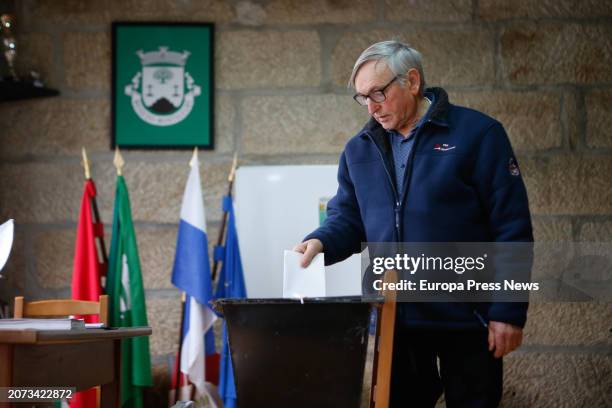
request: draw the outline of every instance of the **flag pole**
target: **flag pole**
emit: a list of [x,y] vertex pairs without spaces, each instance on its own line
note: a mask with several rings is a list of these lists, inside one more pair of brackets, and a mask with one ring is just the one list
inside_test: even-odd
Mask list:
[[174,382],[173,387],[175,391],[174,396],[174,400],[170,402],[173,406],[179,400],[180,390],[180,375],[181,377],[180,365],[182,350],[185,311],[186,293],[182,291],[181,298],[181,312],[180,325],[179,338],[177,358],[175,362],[174,373]]
[[116,168],[118,176],[122,176],[122,169],[125,164],[123,157],[121,155],[118,147],[116,147],[115,152],[113,163]]
[[[228,176],[228,190],[227,195],[231,200],[232,195],[233,183],[235,178],[235,174],[237,167],[238,155],[235,151],[233,159],[232,167]],[[217,246],[221,246],[223,244],[226,231],[226,227],[228,216],[227,211],[224,211],[222,221],[221,228],[218,235]],[[211,280],[214,282],[216,278],[220,263],[219,261],[215,259],[213,265]]]
[[[108,260],[104,239],[104,235],[100,236],[96,236],[100,249],[102,261],[101,275],[100,278],[106,279]],[[85,147],[82,147],[82,153],[85,181],[92,180],[90,166],[87,154]],[[93,211],[94,221],[95,224],[101,224],[101,219],[97,203],[96,196],[91,199]],[[101,285],[102,289],[105,294],[105,285]]]
[[82,154],[83,162],[82,162],[84,169],[85,178],[86,180],[90,180],[91,179],[91,175],[88,157],[87,158],[87,153],[85,147],[82,147]]
[[[180,375],[181,377],[180,365],[182,350],[184,324],[186,296],[186,292],[182,292],[181,297],[181,315],[178,348],[177,359],[175,363],[174,378],[175,383],[173,385],[175,391],[174,398],[173,405],[178,401],[180,390]],[[189,163],[190,168],[194,164],[197,158],[198,154],[198,150],[197,145],[194,149],[192,157]],[[208,248],[205,249],[208,251]]]

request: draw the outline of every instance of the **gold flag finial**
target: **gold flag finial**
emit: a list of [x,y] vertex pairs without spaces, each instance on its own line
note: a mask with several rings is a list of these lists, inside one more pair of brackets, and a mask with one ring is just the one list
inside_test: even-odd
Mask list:
[[116,147],[115,154],[113,162],[117,170],[117,175],[120,176],[122,175],[122,167],[123,167],[125,163],[121,155],[118,147]]
[[233,160],[232,167],[229,174],[228,179],[229,182],[233,182],[235,175],[235,174],[237,167],[238,154],[236,151],[234,154]]
[[196,161],[198,157],[198,149],[197,147],[198,146],[194,147],[193,154],[191,159],[189,163],[190,166],[193,166]]
[[82,163],[84,168],[85,178],[87,180],[91,179],[91,175],[89,163],[85,147],[82,147],[82,155],[83,161]]

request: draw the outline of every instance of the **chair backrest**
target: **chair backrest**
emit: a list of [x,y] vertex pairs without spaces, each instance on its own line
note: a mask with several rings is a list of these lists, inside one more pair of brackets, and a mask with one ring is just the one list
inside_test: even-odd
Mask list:
[[24,296],[18,296],[14,298],[14,318],[33,317],[46,317],[76,315],[99,315],[99,321],[108,327],[108,295],[101,295],[98,302],[68,299],[59,299],[24,302]]

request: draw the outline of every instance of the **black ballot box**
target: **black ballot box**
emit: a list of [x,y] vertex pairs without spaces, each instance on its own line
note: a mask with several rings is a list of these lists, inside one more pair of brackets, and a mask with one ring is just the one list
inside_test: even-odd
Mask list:
[[368,339],[370,317],[372,305],[358,297],[341,297],[337,298],[307,298],[302,301],[289,299],[225,299],[216,301],[215,306],[224,316],[226,320],[236,386],[237,404],[240,408],[259,407],[313,407],[356,408],[360,406]]

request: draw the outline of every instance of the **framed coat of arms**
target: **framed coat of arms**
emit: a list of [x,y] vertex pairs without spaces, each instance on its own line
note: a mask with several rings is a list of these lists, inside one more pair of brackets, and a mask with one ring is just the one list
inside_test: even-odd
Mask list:
[[150,23],[114,22],[112,26],[112,131],[111,148],[118,146],[124,148],[149,149],[179,148],[190,149],[196,146],[205,149],[214,149],[214,136],[213,132],[214,82],[213,74],[214,62],[214,25],[207,23]]

